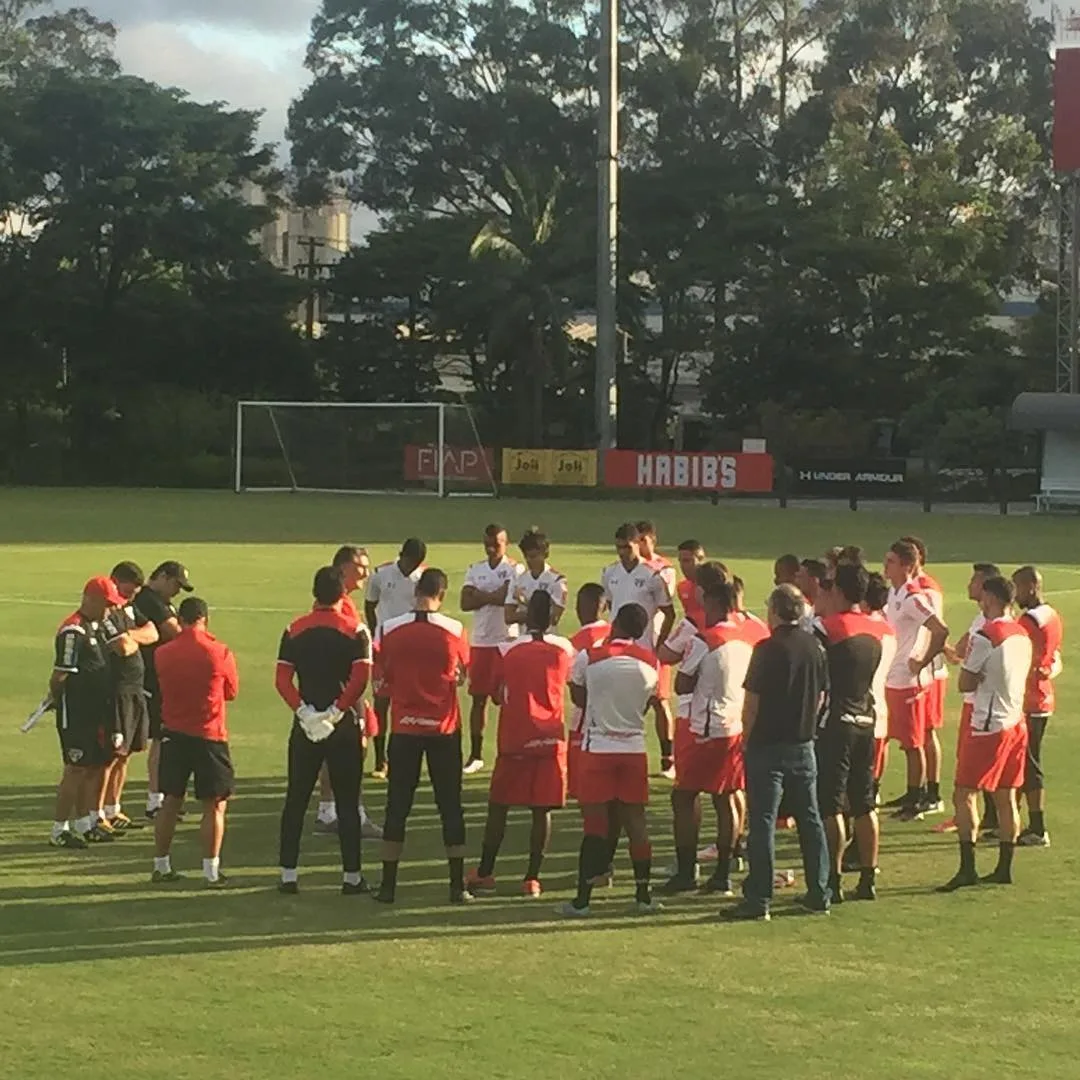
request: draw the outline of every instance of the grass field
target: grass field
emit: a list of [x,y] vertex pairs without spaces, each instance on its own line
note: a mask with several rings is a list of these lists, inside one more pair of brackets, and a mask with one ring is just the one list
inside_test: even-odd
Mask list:
[[[276,895],[276,840],[289,718],[271,686],[276,646],[283,624],[307,606],[312,571],[344,540],[366,543],[376,561],[392,557],[406,534],[427,539],[430,563],[447,569],[455,598],[466,565],[479,557],[481,527],[494,515],[515,535],[535,522],[552,534],[554,561],[576,587],[610,561],[612,528],[627,517],[654,516],[666,550],[693,535],[745,577],[752,605],[760,610],[778,553],[818,554],[833,542],[858,542],[876,555],[901,532],[919,531],[948,594],[947,620],[961,633],[973,614],[964,592],[971,561],[1037,562],[1068,627],[1080,626],[1080,528],[1075,521],[803,511],[696,505],[341,498],[148,492],[0,492],[0,641],[2,645],[0,763],[0,1073],[11,1078],[170,1076],[171,1080],[376,1074],[385,1080],[479,1073],[489,1077],[646,1078],[669,1072],[894,1077],[1080,1076],[1076,1019],[1080,930],[1075,839],[1080,825],[1080,735],[1073,720],[1080,693],[1080,655],[1071,637],[1047,746],[1052,849],[1017,852],[1016,887],[943,897],[931,891],[955,869],[955,843],[921,823],[884,825],[879,904],[846,906],[828,919],[778,917],[769,925],[720,925],[715,902],[694,897],[671,902],[664,917],[644,924],[624,914],[629,895],[626,870],[591,924],[563,925],[551,916],[555,902],[570,895],[579,830],[575,811],[560,814],[538,905],[515,896],[527,826],[515,821],[498,867],[504,895],[463,909],[448,908],[435,810],[426,791],[412,819],[396,909],[340,896],[336,843],[305,835],[299,898]],[[223,858],[236,886],[218,894],[200,889],[195,827],[181,826],[173,861],[195,877],[176,892],[151,889],[149,833],[80,854],[45,847],[59,752],[48,725],[22,737],[16,725],[41,695],[51,665],[51,636],[87,577],[131,557],[147,569],[170,556],[184,560],[214,612],[213,627],[238,653],[243,686],[229,722],[239,779]],[[653,786],[652,829],[660,869],[672,854],[667,784]],[[478,852],[488,773],[466,782],[470,850]],[[142,810],[145,768],[138,760],[127,808]],[[902,787],[902,762],[893,754],[884,792]],[[950,759],[958,708],[953,691],[944,742]],[[368,804],[379,818],[386,786],[367,783]],[[796,866],[791,839],[783,838],[779,866]]]

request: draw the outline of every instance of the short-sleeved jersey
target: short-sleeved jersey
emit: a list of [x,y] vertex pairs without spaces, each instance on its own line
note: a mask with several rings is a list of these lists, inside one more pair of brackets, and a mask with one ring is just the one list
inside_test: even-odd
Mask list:
[[703,629],[705,625],[705,616],[704,609],[700,601],[696,582],[688,579],[683,579],[678,583],[676,591],[686,619],[692,623],[699,629]]
[[691,643],[679,669],[681,674],[697,677],[689,708],[690,730],[700,738],[730,738],[742,734],[742,716],[745,694],[744,685],[754,648],[745,631],[745,625],[736,619],[729,619],[702,630]]
[[1049,604],[1043,603],[1024,611],[1018,622],[1032,642],[1032,661],[1027,683],[1025,702],[1025,712],[1032,715],[1049,715],[1054,712],[1055,704],[1054,678],[1060,669],[1063,640],[1063,623],[1059,614]]
[[570,681],[585,688],[586,700],[582,732],[582,750],[595,753],[645,753],[645,712],[656,691],[658,680],[658,669],[655,655],[649,647],[623,639],[605,642],[576,656]]
[[163,644],[157,655],[162,701],[162,724],[165,730],[214,741],[228,741],[226,703],[235,699],[239,688],[238,671],[234,655],[225,645],[205,630],[197,627],[185,627],[175,639]]
[[565,694],[574,654],[570,640],[556,635],[530,633],[502,646],[502,691],[497,740],[499,755],[520,756],[555,756],[565,739],[563,718]]
[[372,653],[370,634],[365,624],[355,624],[341,609],[339,604],[329,608],[319,607],[293,621],[283,634],[279,646],[278,667],[295,673],[301,700],[319,710],[324,710],[335,704],[354,678],[366,673],[356,671],[357,667],[370,668]]
[[[551,596],[553,605],[565,612],[568,599],[568,583],[564,575],[546,563],[541,573],[535,577],[526,567],[517,578],[508,598],[508,605],[526,606],[534,593],[538,591],[545,591]],[[520,624],[520,632],[524,632],[524,626]]]
[[848,723],[863,727],[873,727],[878,719],[873,686],[883,655],[882,639],[888,634],[895,636],[886,622],[864,613],[848,611],[827,616],[818,620],[818,631],[825,646],[829,672],[829,703],[826,724]]
[[[359,627],[362,624],[366,625],[350,593],[345,593],[342,597],[337,606],[342,616],[354,629]],[[312,610],[317,610],[315,605]]]
[[619,560],[604,569],[601,580],[613,620],[622,607],[634,602],[644,609],[649,619],[649,626],[639,643],[651,646],[655,644],[659,613],[663,608],[672,607],[673,597],[663,574],[640,559],[629,571]]
[[[579,654],[605,642],[610,634],[610,624],[603,619],[595,622],[583,625],[570,639],[574,651],[575,661]],[[569,729],[574,734],[580,733],[583,719],[583,711],[578,705],[572,705],[570,710]]]
[[56,634],[54,669],[67,675],[61,686],[61,700],[57,703],[61,724],[65,723],[68,713],[91,714],[92,719],[103,720],[111,699],[111,681],[109,665],[104,650],[99,623],[85,619],[79,612],[75,612],[62,622]]
[[[142,690],[145,684],[146,664],[141,648],[129,656],[121,656],[109,650],[108,655],[114,685],[118,690],[131,691]],[[102,621],[101,630],[104,644],[108,646],[128,632],[148,624],[150,619],[130,602],[109,610]]]
[[910,688],[919,685],[918,677],[912,674],[908,665],[910,658],[921,659],[929,635],[925,628],[925,623],[935,615],[929,599],[913,580],[898,587],[890,589],[886,611],[886,616],[897,637],[897,652],[887,677],[887,686],[891,688]]
[[367,582],[365,601],[376,606],[376,614],[377,624],[408,613],[413,609],[415,602],[415,587],[425,569],[421,564],[408,575],[403,574],[396,560],[381,564],[373,571]]
[[[970,650],[970,644],[973,639],[975,634],[986,624],[986,618],[980,611],[973,619],[967,632],[968,642],[968,647]],[[975,699],[974,692],[962,694],[962,699],[965,704],[973,704]]]
[[771,633],[768,623],[752,612],[741,611],[737,613],[736,619],[743,627],[743,632],[752,645],[756,645],[760,641],[769,637]]
[[[163,598],[153,589],[145,585],[135,596],[131,604],[135,610],[156,626],[160,632],[162,626],[171,620],[177,618],[177,612],[171,603]],[[156,692],[158,683],[154,663],[154,655],[162,642],[140,647],[144,662],[144,687],[151,692]]]
[[[926,596],[936,617],[944,624],[944,590],[936,580],[924,570],[916,577],[916,583]],[[931,668],[934,680],[946,680],[950,677],[947,662],[943,654],[938,654],[932,663]]]
[[1031,639],[1017,621],[1007,617],[990,620],[974,635],[963,670],[984,675],[976,690],[970,728],[973,735],[989,734],[1013,728],[1023,720],[1025,694],[1032,656]]
[[868,616],[879,623],[881,628],[881,636],[880,640],[881,654],[872,683],[872,691],[874,703],[874,738],[885,739],[888,733],[888,712],[886,692],[887,675],[893,664],[897,649],[897,640],[895,632],[882,612],[873,612]]
[[437,612],[413,611],[381,624],[376,631],[375,644],[379,654],[381,673],[389,693],[392,733],[417,735],[452,734],[460,728],[458,697],[459,673],[468,666],[470,649],[468,637],[462,623]]
[[[516,584],[525,567],[505,556],[494,568],[487,559],[470,565],[463,585],[474,587],[483,592],[488,593],[497,591],[504,583],[508,583],[507,600],[512,601]],[[505,605],[486,605],[473,612],[471,642],[474,647],[495,647],[517,636],[517,626],[507,626],[505,619]]]

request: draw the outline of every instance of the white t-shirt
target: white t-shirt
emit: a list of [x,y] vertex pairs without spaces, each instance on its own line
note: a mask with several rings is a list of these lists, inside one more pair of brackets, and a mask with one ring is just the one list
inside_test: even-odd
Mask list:
[[[474,611],[471,638],[472,647],[496,647],[506,641],[517,637],[517,626],[507,626],[504,614],[505,608],[503,604],[488,604]],[[513,596],[515,584],[523,570],[522,566],[506,556],[493,568],[486,559],[469,566],[463,585],[474,587],[483,592],[493,592],[499,589],[504,582],[509,583],[508,596]]]
[[673,606],[674,600],[663,573],[651,567],[640,559],[633,569],[627,570],[619,560],[605,568],[602,575],[602,583],[613,621],[621,607],[631,603],[639,604],[645,611],[649,620],[649,625],[639,642],[651,647],[655,645],[657,628],[656,618],[660,609]]
[[379,565],[373,572],[367,582],[365,597],[366,602],[376,605],[377,612],[376,617],[379,624],[407,613],[414,609],[415,587],[425,568],[419,565],[409,576],[402,573],[396,560]]
[[745,692],[744,684],[754,648],[743,634],[739,624],[727,620],[709,629],[710,642],[700,637],[694,639],[680,667],[680,673],[690,676],[698,675],[690,707],[690,729],[698,738],[728,738],[742,734],[742,715]]
[[886,623],[887,632],[883,633],[880,640],[881,648],[881,656],[872,681],[872,690],[875,717],[874,738],[885,739],[888,733],[888,710],[885,691],[887,675],[895,660],[897,649],[897,639],[895,633],[883,615],[880,612],[870,616]]
[[899,587],[890,589],[886,613],[887,618],[897,637],[897,649],[895,658],[887,676],[886,685],[890,688],[906,689],[926,684],[927,673],[923,672],[917,677],[911,673],[908,663],[911,658],[922,659],[930,634],[925,628],[926,622],[935,615],[927,595],[912,582],[907,582]]
[[1032,658],[1031,640],[1021,626],[1013,619],[1006,617],[988,621],[973,637],[967,658],[963,661],[963,670],[984,675],[976,690],[969,732],[974,736],[994,734],[1014,727],[1022,721],[1026,686]]
[[552,598],[553,605],[565,611],[568,599],[568,585],[566,577],[546,563],[540,575],[534,576],[525,566],[517,578],[508,598],[508,606],[527,606],[533,594],[537,591],[547,592]]
[[654,696],[658,681],[657,663],[649,648],[626,640],[617,640],[577,654],[572,668],[571,682],[586,689],[586,700],[582,729],[582,750],[594,753],[646,753],[645,715],[650,699]]
[[[925,576],[920,579],[920,586],[929,601],[934,615],[944,624],[944,596],[940,588],[934,580]],[[949,676],[947,662],[943,654],[939,653],[930,666],[934,680],[947,680]]]
[[[986,625],[986,618],[980,611],[973,620],[968,630],[968,647],[969,651],[976,634]],[[975,700],[975,692],[962,694],[963,704],[974,704]]]

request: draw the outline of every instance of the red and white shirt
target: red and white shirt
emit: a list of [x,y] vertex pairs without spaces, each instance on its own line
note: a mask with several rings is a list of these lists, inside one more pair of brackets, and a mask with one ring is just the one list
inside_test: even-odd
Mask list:
[[458,698],[459,673],[468,667],[470,651],[468,636],[461,623],[438,612],[421,612],[413,611],[379,625],[375,639],[381,673],[390,701],[391,730],[393,734],[444,735],[456,732],[460,725]]
[[1061,669],[1061,652],[1063,641],[1063,623],[1059,614],[1049,604],[1043,603],[1023,612],[1018,622],[1031,640],[1033,653],[1031,667],[1028,678],[1025,702],[1025,712],[1031,715],[1052,715],[1055,707],[1055,693],[1053,681]]
[[[494,567],[485,559],[470,566],[466,574],[464,585],[474,587],[485,593],[495,592],[506,582],[509,586],[507,593],[507,602],[512,602],[516,585],[525,568],[505,555]],[[482,606],[473,613],[472,633],[471,638],[473,647],[496,647],[517,636],[517,627],[506,625],[503,604]]]
[[704,609],[700,600],[696,582],[685,578],[677,584],[676,592],[683,609],[685,618],[701,629],[705,627],[705,616]]
[[[570,639],[574,651],[575,661],[579,654],[601,644],[606,641],[610,633],[610,624],[606,621],[600,620],[595,622],[583,625]],[[570,739],[571,744],[580,745],[583,716],[583,711],[578,705],[572,705],[569,719]]]
[[[980,611],[974,618],[967,631],[968,645],[969,650],[974,637],[982,628],[986,623],[986,618]],[[974,704],[975,696],[974,692],[969,692],[962,695],[963,704]]]
[[742,713],[745,694],[744,685],[754,646],[746,632],[746,625],[735,617],[701,631],[692,643],[680,667],[680,673],[698,677],[689,707],[690,730],[700,738],[730,738],[742,734]]
[[604,569],[601,580],[613,620],[622,607],[634,602],[644,608],[649,620],[649,626],[640,641],[643,645],[654,646],[656,638],[656,633],[662,620],[661,610],[673,606],[673,590],[669,587],[668,580],[661,571],[640,560],[631,569],[626,569],[620,559]]
[[365,598],[366,602],[376,606],[376,619],[379,624],[408,613],[413,609],[415,600],[415,587],[426,567],[419,566],[409,575],[403,574],[397,561],[389,561],[376,567],[367,581]]
[[880,638],[881,656],[871,684],[871,690],[874,702],[874,738],[883,740],[888,734],[888,710],[886,698],[886,685],[887,675],[893,664],[897,653],[897,638],[895,632],[883,614],[879,612],[872,612],[869,617],[882,624],[882,633]]
[[888,688],[905,689],[920,686],[920,679],[909,670],[908,661],[913,658],[921,659],[930,636],[924,625],[935,615],[931,601],[915,581],[911,580],[896,588],[890,589],[886,611],[886,616],[897,637],[897,648],[895,658],[885,680]]
[[[944,592],[940,584],[924,570],[916,577],[916,582],[926,595],[935,616],[944,624]],[[947,663],[943,654],[938,654],[931,666],[932,673],[935,680],[948,680],[949,674]]]
[[[519,575],[508,596],[508,606],[527,606],[533,594],[538,591],[547,592],[551,597],[553,605],[565,612],[568,599],[568,584],[565,576],[546,563],[541,573],[534,576],[526,566]],[[521,632],[525,631],[522,625]]]
[[563,717],[565,692],[575,654],[571,641],[553,634],[530,634],[499,646],[503,654],[502,677],[502,696],[497,738],[499,755],[554,757],[565,740]]
[[982,674],[983,678],[976,690],[969,732],[975,736],[993,734],[1013,728],[1023,720],[1025,692],[1032,659],[1032,641],[1018,622],[1007,616],[988,621],[973,637],[963,667],[965,671]]
[[582,750],[594,753],[646,753],[645,713],[657,689],[658,667],[655,655],[649,647],[624,639],[616,639],[580,653],[575,659],[570,681],[585,688],[586,700],[582,734]]

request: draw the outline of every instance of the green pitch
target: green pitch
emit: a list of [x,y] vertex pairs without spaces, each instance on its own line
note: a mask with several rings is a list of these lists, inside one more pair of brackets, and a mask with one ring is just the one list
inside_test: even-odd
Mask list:
[[[0,643],[0,770],[0,1060],[5,1077],[204,1080],[375,1075],[385,1080],[477,1074],[495,1078],[643,1078],[671,1074],[960,1079],[990,1076],[1076,1077],[1080,1041],[1075,1028],[1080,912],[1075,892],[1080,798],[1080,649],[1079,525],[1073,520],[781,511],[737,506],[301,497],[149,492],[5,492],[0,495]],[[299,898],[276,895],[276,850],[289,716],[271,687],[276,646],[284,623],[307,606],[312,573],[342,541],[365,542],[376,561],[392,558],[405,535],[421,535],[457,595],[466,565],[480,557],[480,530],[494,516],[516,536],[534,522],[549,530],[555,563],[577,587],[612,559],[610,535],[620,520],[649,515],[658,522],[664,551],[693,535],[746,578],[751,604],[761,610],[777,553],[819,554],[829,543],[859,542],[876,558],[898,534],[915,530],[929,541],[932,569],[948,590],[948,619],[957,637],[973,615],[964,590],[972,560],[1039,564],[1068,628],[1059,709],[1047,739],[1051,849],[1018,851],[1015,887],[942,898],[931,891],[955,869],[955,843],[921,823],[884,822],[879,904],[844,906],[830,918],[778,917],[769,925],[719,925],[715,900],[678,899],[659,920],[642,923],[623,913],[631,895],[625,851],[620,854],[621,882],[598,902],[600,917],[588,925],[559,923],[551,912],[570,892],[580,831],[574,809],[559,815],[541,902],[517,896],[527,825],[511,828],[497,871],[502,895],[463,910],[448,908],[435,810],[426,791],[413,814],[395,910],[340,896],[336,841],[305,834]],[[239,655],[242,691],[229,719],[239,780],[223,860],[236,886],[220,894],[201,890],[195,825],[181,825],[172,860],[194,880],[168,891],[150,888],[151,842],[146,832],[79,854],[45,847],[59,754],[48,724],[23,737],[16,728],[46,687],[55,625],[76,606],[82,581],[129,557],[147,569],[170,556],[183,560],[214,611],[213,628]],[[651,817],[658,877],[671,856],[668,784],[655,782]],[[478,853],[488,773],[466,782],[470,850]],[[146,765],[137,759],[126,807],[141,813]],[[894,753],[884,787],[888,796],[902,788],[902,762]],[[380,821],[385,785],[366,782],[368,805]],[[958,707],[954,690],[943,744],[951,760]],[[784,837],[778,866],[798,866],[792,838]],[[370,877],[377,878],[377,846],[366,845]],[[989,871],[996,852],[983,850],[979,865]]]

